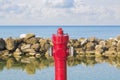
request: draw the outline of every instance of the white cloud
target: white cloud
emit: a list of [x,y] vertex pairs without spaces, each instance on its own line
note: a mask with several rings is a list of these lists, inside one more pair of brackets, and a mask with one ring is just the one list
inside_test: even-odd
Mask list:
[[[8,20],[8,24],[44,24],[69,24],[80,24],[78,25],[85,24],[120,24],[120,9],[119,11],[120,5],[118,5],[119,1],[117,0],[114,1],[110,0],[110,3],[111,5],[108,5],[109,0],[106,0],[106,2],[102,0],[98,0],[98,2],[95,0],[75,0],[0,0],[0,24],[4,24],[4,21],[7,20]],[[9,19],[12,19],[12,21],[9,21]],[[111,4],[113,2],[114,4]],[[93,3],[95,4],[92,4]],[[40,21],[37,21],[38,20]]]

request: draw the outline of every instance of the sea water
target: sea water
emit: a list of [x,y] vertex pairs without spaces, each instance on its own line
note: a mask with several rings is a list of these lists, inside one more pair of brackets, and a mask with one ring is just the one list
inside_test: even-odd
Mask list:
[[63,28],[64,32],[69,34],[70,38],[74,38],[77,39],[81,37],[85,37],[86,38],[91,37],[95,36],[94,37],[106,39],[120,35],[120,26],[0,26],[0,37],[6,38],[11,36],[12,37],[19,37],[20,34],[27,33],[32,33],[37,34],[35,35],[40,37],[47,38],[51,38],[52,34],[55,33],[56,33],[57,29],[61,27]]

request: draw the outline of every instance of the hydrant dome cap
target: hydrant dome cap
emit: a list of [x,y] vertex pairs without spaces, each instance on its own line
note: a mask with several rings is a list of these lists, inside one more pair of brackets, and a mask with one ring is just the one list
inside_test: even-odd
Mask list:
[[63,35],[64,34],[62,28],[58,28],[57,34],[59,35]]

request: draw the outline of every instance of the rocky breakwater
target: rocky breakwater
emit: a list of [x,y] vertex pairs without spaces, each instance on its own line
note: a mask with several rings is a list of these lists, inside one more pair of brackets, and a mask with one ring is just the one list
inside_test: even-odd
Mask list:
[[103,39],[99,39],[95,37],[85,38],[75,39],[71,39],[69,42],[69,46],[72,46],[74,49],[74,54],[75,52],[74,56],[85,56],[90,57],[94,56],[98,57],[102,56],[107,57],[117,57],[115,56],[119,57],[120,55],[120,36],[116,36],[118,37],[107,39],[108,40]]
[[[5,59],[9,57],[15,57],[17,61],[18,60],[21,60],[21,57],[25,56],[30,57],[28,56],[33,56],[37,58],[44,57],[42,56],[49,58],[48,55],[48,50],[52,44],[51,39],[45,39],[40,37],[36,37],[35,34],[28,33],[30,34],[22,34],[21,33],[20,38],[14,38],[10,37],[5,39],[1,38],[0,39],[0,58],[4,58]],[[72,39],[69,40],[68,47],[73,47],[74,51],[74,57],[86,56],[87,57],[97,57],[101,56],[108,57],[120,57],[120,36],[115,37],[117,38],[103,39],[99,39],[95,37],[86,38]]]
[[21,33],[20,38],[14,38],[10,37],[5,39],[1,38],[0,39],[0,57],[5,58],[7,57],[5,56],[10,57],[12,57],[10,56],[17,58],[18,60],[20,56],[33,56],[37,57],[44,56],[47,51],[49,48],[51,44],[50,42],[52,42],[48,39],[44,39],[40,37],[35,37],[35,35],[30,33],[31,34],[22,34]]

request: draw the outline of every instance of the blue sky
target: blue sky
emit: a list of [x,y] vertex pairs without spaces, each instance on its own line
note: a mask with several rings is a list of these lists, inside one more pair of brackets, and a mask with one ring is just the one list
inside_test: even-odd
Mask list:
[[120,0],[0,0],[0,25],[120,25]]

